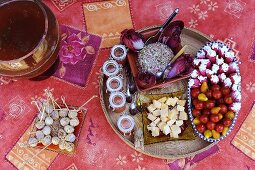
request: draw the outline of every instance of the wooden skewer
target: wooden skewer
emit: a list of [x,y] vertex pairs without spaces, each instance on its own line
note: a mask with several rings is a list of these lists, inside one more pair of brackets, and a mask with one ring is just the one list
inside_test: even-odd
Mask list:
[[35,104],[39,112],[41,112],[41,110],[39,106],[37,101],[31,101],[31,104]]
[[82,105],[79,107],[77,111],[79,111],[88,103],[95,98],[99,96],[95,95],[93,95],[91,98]]
[[69,111],[70,111],[65,101],[65,97],[63,96],[61,96],[61,99],[63,103],[68,110]]

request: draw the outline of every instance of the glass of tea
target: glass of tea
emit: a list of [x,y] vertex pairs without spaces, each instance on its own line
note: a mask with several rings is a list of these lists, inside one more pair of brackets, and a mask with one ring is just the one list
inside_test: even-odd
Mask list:
[[59,47],[59,28],[57,20],[51,10],[39,0],[0,0],[0,19],[1,17],[0,26],[0,75],[8,77],[32,78],[40,75],[49,69],[53,65],[56,60]]

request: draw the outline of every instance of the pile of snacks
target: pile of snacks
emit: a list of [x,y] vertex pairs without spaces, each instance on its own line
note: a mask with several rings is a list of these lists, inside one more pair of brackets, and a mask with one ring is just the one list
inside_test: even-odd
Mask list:
[[[73,152],[75,147],[75,141],[77,140],[78,134],[77,128],[83,119],[78,115],[85,111],[81,110],[85,104],[78,108],[72,108],[68,107],[65,101],[65,97],[61,97],[63,104],[63,108],[57,103],[52,94],[47,88],[45,91],[47,99],[43,99],[34,101],[31,103],[35,103],[39,112],[35,118],[34,127],[30,137],[27,144],[31,147],[35,147],[39,145],[43,145],[46,148],[52,145],[58,146],[58,149],[67,151],[68,152]],[[94,98],[97,96],[93,96],[88,102]]]
[[151,122],[147,127],[148,130],[151,131],[152,136],[156,137],[159,136],[161,131],[164,135],[170,135],[170,137],[177,138],[179,137],[179,135],[182,131],[181,127],[188,118],[187,114],[185,111],[185,106],[186,100],[181,100],[176,97],[164,97],[158,100],[153,100],[151,104],[146,108],[149,112],[147,116],[147,117]]
[[193,122],[196,126],[197,131],[203,134],[206,138],[210,138],[219,139],[222,135],[226,136],[229,129],[241,107],[241,102],[240,104],[241,96],[240,87],[241,77],[239,71],[238,65],[235,59],[234,52],[226,45],[222,43],[218,42],[212,42],[205,45],[197,54],[197,58],[193,61],[196,68],[191,74],[191,78],[189,82],[189,87],[191,88],[192,106],[193,104],[192,114],[194,118]]

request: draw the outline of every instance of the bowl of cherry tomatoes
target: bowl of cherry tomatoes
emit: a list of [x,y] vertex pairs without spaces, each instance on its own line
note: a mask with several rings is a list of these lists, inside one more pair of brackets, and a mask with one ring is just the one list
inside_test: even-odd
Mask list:
[[[213,43],[208,44],[203,47],[199,52],[199,53],[203,52],[203,55],[197,54],[197,58],[194,61],[195,69],[191,75],[188,84],[188,106],[189,116],[194,130],[197,135],[204,140],[210,142],[217,142],[225,138],[230,133],[234,126],[236,122],[241,105],[241,78],[240,74],[239,67],[234,68],[236,69],[228,68],[221,69],[223,63],[228,63],[225,65],[232,65],[233,62],[238,66],[237,59],[233,56],[232,60],[226,59],[224,55],[228,56],[229,54],[222,52],[221,48],[226,47],[224,43],[213,42],[218,44],[218,49],[213,49]],[[206,50],[210,50],[209,47],[215,51],[215,55],[216,59],[212,59],[213,52]],[[231,49],[225,49],[228,53]],[[204,62],[205,60],[210,62]],[[223,61],[218,61],[220,59]]]

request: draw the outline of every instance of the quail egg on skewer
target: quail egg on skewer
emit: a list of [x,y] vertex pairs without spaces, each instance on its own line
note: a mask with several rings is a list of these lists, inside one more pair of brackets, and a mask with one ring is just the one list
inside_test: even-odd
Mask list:
[[61,118],[60,120],[60,124],[63,126],[65,126],[69,124],[70,120],[69,118],[65,117],[66,118]]
[[69,151],[67,152],[72,152],[74,149],[74,144],[69,142],[66,142],[65,145],[65,150]]
[[44,128],[45,124],[45,122],[43,121],[36,121],[35,125],[37,129],[40,129]]
[[47,118],[46,116],[45,123],[47,125],[52,125],[53,123],[53,119],[52,118],[48,116]]
[[52,140],[50,135],[48,135],[46,136],[42,139],[42,144],[45,146],[49,145],[49,143],[50,145]]
[[54,110],[54,111],[50,113],[50,117],[51,116],[53,120],[58,120],[59,118],[59,112],[56,110]]
[[36,134],[35,135],[38,141],[41,141],[44,137],[44,133],[40,130],[36,131]]
[[40,121],[45,120],[46,116],[46,113],[44,112],[39,112],[37,115],[37,116]]
[[68,114],[68,109],[64,108],[59,111],[59,116],[62,117],[66,117]]
[[70,120],[70,125],[74,127],[78,126],[79,124],[79,119],[77,117]]
[[70,126],[71,125],[66,125],[64,128],[65,132],[69,133],[69,134],[74,132],[74,127]]
[[52,105],[48,105],[47,102],[45,106],[45,111],[50,114],[54,109]]
[[57,145],[59,145],[60,140],[61,139],[55,136],[52,138],[52,144]]
[[70,110],[68,114],[68,117],[72,119],[73,118],[77,117],[78,113],[76,110]]
[[67,135],[64,129],[59,129],[58,133],[58,137],[61,139],[65,139],[66,135]]
[[36,138],[32,137],[33,138],[29,138],[28,145],[32,147],[33,147],[37,146],[38,142],[38,140]]
[[59,143],[59,148],[62,150],[66,149],[65,148],[66,142],[63,140],[62,139]]
[[68,134],[65,138],[66,141],[70,142],[74,142],[76,138],[76,136],[72,133],[70,134]]
[[49,126],[45,126],[42,131],[45,135],[49,135],[51,132],[51,128]]

